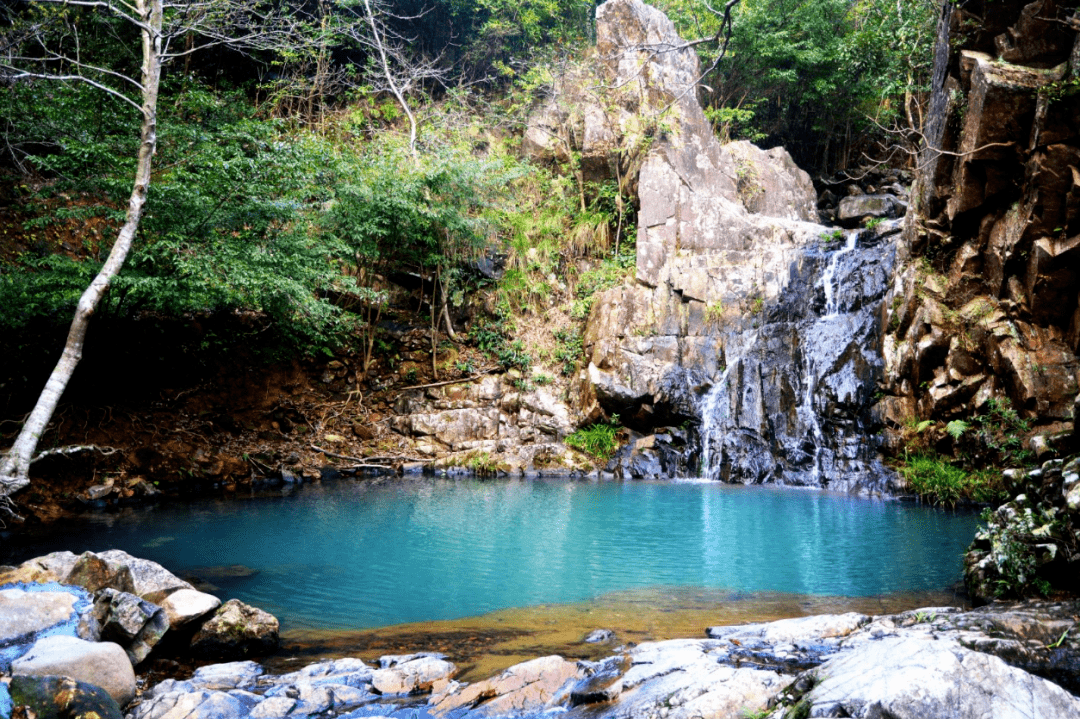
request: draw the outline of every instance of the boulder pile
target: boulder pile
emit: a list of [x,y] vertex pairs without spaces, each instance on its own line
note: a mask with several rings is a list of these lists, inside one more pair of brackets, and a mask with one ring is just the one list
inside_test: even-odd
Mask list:
[[[162,645],[170,651],[217,659],[236,659],[273,653],[278,644],[278,622],[272,616],[234,600],[221,607],[220,599],[197,590],[156,563],[116,550],[97,553],[57,552],[27,561],[16,567],[0,567],[0,672],[19,678],[40,677],[42,682],[13,681],[10,693],[36,697],[52,696],[82,707],[82,696],[90,707],[101,698],[78,683],[99,687],[120,707],[136,697],[135,668]],[[74,685],[60,684],[43,678],[68,677]]]

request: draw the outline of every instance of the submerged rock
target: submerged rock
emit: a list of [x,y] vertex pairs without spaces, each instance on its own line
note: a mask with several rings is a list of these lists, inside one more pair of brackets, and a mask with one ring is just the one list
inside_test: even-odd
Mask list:
[[29,707],[39,719],[122,719],[123,715],[117,702],[102,688],[93,684],[77,681],[68,677],[55,676],[35,677],[19,675],[12,678],[9,688],[13,705]]

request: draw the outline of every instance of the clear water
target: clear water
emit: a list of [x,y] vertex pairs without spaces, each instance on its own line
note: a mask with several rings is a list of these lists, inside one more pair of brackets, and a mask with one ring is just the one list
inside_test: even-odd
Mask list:
[[732,592],[772,592],[857,597],[944,589],[961,577],[961,555],[974,533],[976,516],[806,490],[735,486],[704,482],[632,482],[419,480],[377,485],[349,480],[303,487],[291,495],[226,501],[203,501],[94,517],[67,529],[64,536],[19,547],[8,562],[63,548],[75,552],[116,548],[157,561],[178,574],[200,572],[203,567],[240,564],[258,572],[252,577],[210,579],[223,593],[272,612],[287,629],[310,627],[354,629],[473,616],[503,608],[583,601],[609,593],[653,587],[701,588]]

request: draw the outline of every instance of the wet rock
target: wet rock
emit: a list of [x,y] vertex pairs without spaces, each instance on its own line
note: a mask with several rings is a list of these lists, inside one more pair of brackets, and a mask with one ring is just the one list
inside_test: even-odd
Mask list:
[[23,675],[40,677],[54,675],[67,676],[79,681],[101,686],[121,707],[135,697],[135,675],[126,653],[119,645],[109,642],[88,642],[71,636],[50,636],[37,641],[25,655],[12,663],[11,671],[13,676]]
[[156,694],[148,701],[142,702],[130,716],[134,719],[240,719],[248,716],[255,705],[256,697],[249,697],[242,694],[236,695],[224,692],[200,690],[193,692],[172,692]]
[[613,643],[616,639],[615,633],[609,629],[596,629],[587,634],[582,641],[585,643],[594,644],[600,644]]
[[100,627],[93,614],[91,596],[81,588],[51,582],[44,584],[26,584],[0,589],[0,672],[8,671],[12,661],[26,653],[41,636],[50,635],[76,636],[87,641],[94,642],[100,638]]
[[569,704],[573,706],[614,701],[622,692],[622,676],[629,666],[628,661],[625,657],[613,657],[601,662],[591,663],[582,663],[588,675],[577,683],[570,689]]
[[214,659],[240,659],[272,653],[278,647],[279,621],[268,613],[233,599],[221,606],[209,620],[205,622],[192,639],[191,650],[194,655]]
[[39,719],[122,719],[123,715],[117,702],[102,688],[93,684],[77,681],[68,677],[52,676],[34,677],[20,675],[12,678],[9,688],[13,705],[29,707]]
[[119,644],[127,653],[132,665],[136,665],[144,660],[169,629],[169,619],[162,608],[127,592],[122,592],[109,588],[101,589],[95,596],[94,612],[100,626],[102,640]]

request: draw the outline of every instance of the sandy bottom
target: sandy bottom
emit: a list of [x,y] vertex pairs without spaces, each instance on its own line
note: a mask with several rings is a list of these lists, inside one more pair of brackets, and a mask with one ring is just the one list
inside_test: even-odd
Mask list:
[[[919,607],[963,606],[963,600],[951,592],[894,594],[875,597],[828,597],[770,593],[743,593],[677,588],[655,588],[610,594],[588,602],[507,609],[476,617],[400,625],[361,631],[299,629],[283,632],[280,652],[264,663],[272,673],[291,671],[320,659],[353,656],[372,661],[383,655],[428,651],[442,652],[459,667],[458,681],[476,681],[493,675],[510,666],[536,657],[556,654],[575,659],[595,659],[611,654],[615,647],[674,638],[703,638],[709,626],[749,623],[820,614],[854,611],[871,615],[895,613]],[[613,630],[617,640],[604,644],[587,644],[582,640],[595,629]]]

